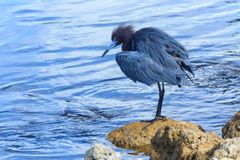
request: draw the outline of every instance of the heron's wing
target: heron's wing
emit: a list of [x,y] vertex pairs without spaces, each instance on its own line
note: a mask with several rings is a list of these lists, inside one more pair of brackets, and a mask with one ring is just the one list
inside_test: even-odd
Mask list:
[[166,54],[171,56],[177,63],[181,68],[181,69],[185,69],[194,75],[191,64],[190,65],[189,59],[189,55],[185,48],[180,44],[173,38],[164,32],[160,30],[153,28],[146,28],[136,32],[134,36],[133,47],[138,51],[143,51],[144,53],[148,53],[152,56],[156,58],[157,56],[158,58],[161,63],[164,61],[166,61],[164,57],[166,57]]
[[[161,82],[166,82],[170,84],[179,85],[180,85],[180,82],[176,75],[173,75],[169,74],[165,71],[163,66],[158,64],[149,57],[136,51],[128,51],[126,52],[120,52],[116,54],[116,61],[119,66],[125,75],[129,78],[135,82],[138,81],[143,83],[147,85],[150,85],[154,83]],[[179,77],[181,76],[180,74]]]
[[177,75],[185,75],[179,77],[181,78],[185,77],[186,73],[183,71],[179,65],[172,56],[167,53],[166,50],[165,46],[162,43],[162,42],[155,38],[149,37],[139,37],[142,39],[136,39],[132,42],[134,42],[134,49],[139,52],[144,54],[149,57],[160,66],[162,66],[163,69],[165,73],[174,77],[177,77]]
[[[189,55],[187,51],[186,51],[184,47],[171,37],[167,35],[166,37],[163,37],[162,42],[165,46],[166,48],[166,52],[175,58],[176,61],[181,67],[182,68],[188,71],[193,75],[194,75],[194,73],[190,62],[189,61]],[[170,38],[167,38],[168,37]]]

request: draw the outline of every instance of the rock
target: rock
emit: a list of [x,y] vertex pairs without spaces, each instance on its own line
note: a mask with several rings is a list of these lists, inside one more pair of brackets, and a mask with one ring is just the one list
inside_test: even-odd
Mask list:
[[218,147],[214,152],[211,158],[211,160],[240,160],[240,137],[235,137],[237,138],[230,139],[226,139],[223,141],[221,143]]
[[112,150],[112,149],[108,147],[103,145],[104,144],[95,144],[94,147],[87,151],[85,155],[85,160],[120,160],[120,155]]
[[177,159],[188,160],[194,160],[192,159],[203,160],[208,159],[212,152],[221,141],[221,138],[220,138],[215,134],[211,132],[207,133],[201,130],[197,129],[183,126],[178,124],[174,124],[176,125],[169,126],[164,128],[164,130],[160,129],[158,131],[153,138],[152,141],[153,148],[155,149],[155,154],[151,155],[153,160],[166,159],[173,160]]
[[238,112],[233,116],[231,120],[230,119],[222,129],[222,134],[223,138],[229,138],[240,137],[240,111]]
[[160,120],[150,123],[152,122],[134,122],[117,129],[108,134],[108,140],[109,140],[115,145],[122,148],[135,150],[149,154],[151,154],[152,150],[153,150],[151,142],[151,140],[159,129],[164,130],[164,128],[169,126],[176,125],[180,125],[187,128],[192,128],[196,130],[202,130],[200,127],[191,123],[183,122],[178,122],[171,119],[160,119]]
[[152,123],[148,122],[135,122],[122,127],[113,131],[108,135],[108,139],[114,144],[119,147],[138,151],[143,152],[152,157],[150,158],[154,160],[169,159],[181,159],[185,160],[197,158],[203,159],[210,155],[211,151],[221,142],[221,138],[219,138],[216,134],[210,133],[206,133],[200,126],[187,122],[175,121],[171,119],[161,119]]

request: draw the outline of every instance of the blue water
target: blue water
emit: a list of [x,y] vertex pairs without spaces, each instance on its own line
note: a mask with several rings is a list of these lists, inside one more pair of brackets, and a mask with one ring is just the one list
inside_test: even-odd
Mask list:
[[0,0],[1,15],[0,20],[0,100],[0,159],[83,159],[85,151],[91,147],[93,143],[103,143],[110,146],[121,153],[123,159],[149,158],[140,155],[136,156],[126,153],[131,152],[114,147],[106,139],[107,133],[120,126],[134,121],[154,118],[158,96],[157,86],[149,87],[139,83],[135,84],[124,76],[115,62],[114,53],[119,52],[119,48],[112,51],[104,58],[100,57],[110,41],[111,30],[119,24],[124,22],[133,24],[138,29],[149,26],[159,27],[173,36],[187,48],[196,74],[194,81],[181,88],[167,85],[163,110],[163,114],[171,118],[193,122],[201,125],[207,130],[213,130],[220,135],[222,126],[235,112],[240,110],[240,24],[240,2],[236,0],[164,0],[160,1],[154,0],[146,2],[134,0],[123,1],[111,0],[104,1],[92,0],[87,1],[79,0],[56,0],[46,1],[36,0],[32,1],[22,0]]

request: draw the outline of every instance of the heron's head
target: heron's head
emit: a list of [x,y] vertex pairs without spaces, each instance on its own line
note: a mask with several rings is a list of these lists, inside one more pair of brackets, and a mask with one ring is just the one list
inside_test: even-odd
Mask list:
[[108,51],[115,47],[124,43],[127,43],[131,38],[134,33],[133,27],[130,25],[124,26],[126,25],[121,25],[119,26],[113,30],[111,38],[112,41],[108,48],[106,49],[102,56],[102,57],[105,56]]

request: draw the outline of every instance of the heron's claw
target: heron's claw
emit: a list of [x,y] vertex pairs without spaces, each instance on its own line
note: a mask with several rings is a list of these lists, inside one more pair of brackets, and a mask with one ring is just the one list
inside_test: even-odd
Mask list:
[[166,120],[166,116],[158,116],[153,119],[151,120],[142,120],[139,122],[143,122],[154,123],[155,121],[162,120]]
[[153,119],[156,120],[165,120],[166,118],[166,116],[165,116],[159,115],[161,116],[157,116]]

